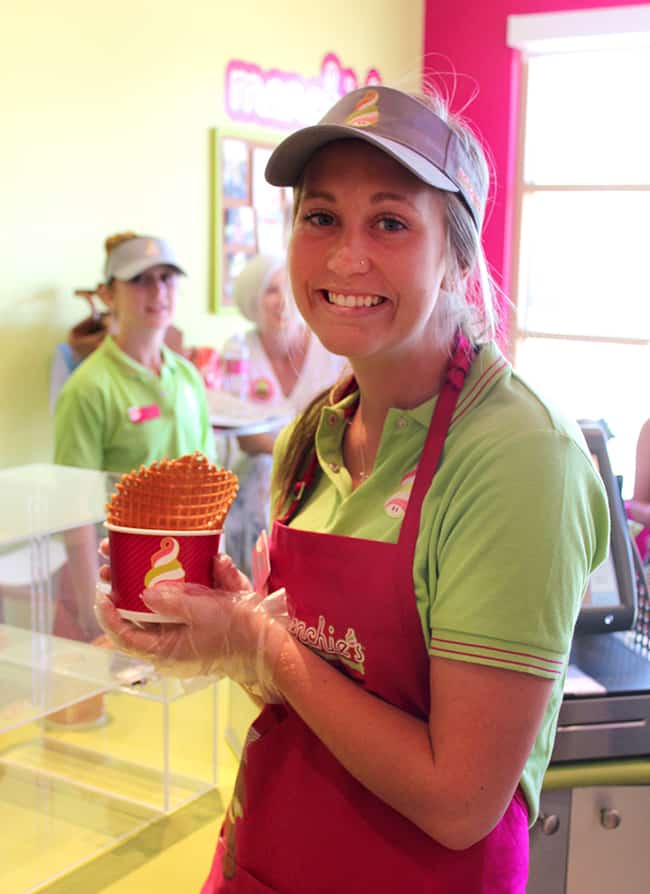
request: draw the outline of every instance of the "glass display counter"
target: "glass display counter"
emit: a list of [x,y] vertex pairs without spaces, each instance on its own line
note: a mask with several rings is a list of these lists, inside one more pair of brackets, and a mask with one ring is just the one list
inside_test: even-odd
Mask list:
[[[158,677],[151,666],[113,650],[50,634],[53,574],[48,562],[52,539],[68,529],[102,521],[108,484],[104,473],[41,465],[0,471],[0,547],[5,571],[29,555],[30,585],[23,597],[29,607],[23,627],[0,622],[0,826],[0,871],[2,890],[18,894],[34,891],[136,833],[150,823],[188,803],[218,784],[219,683],[199,679],[188,682]],[[0,601],[3,596],[3,581],[0,573]]]
[[67,559],[62,540],[64,532],[102,522],[108,493],[112,488],[114,477],[105,472],[47,464],[29,464],[0,470],[0,603],[3,621],[18,619],[18,625],[42,632],[49,632],[52,624],[53,588],[57,573]]
[[[130,836],[168,812],[172,812],[218,784],[218,685],[196,682],[189,686],[173,679],[157,679],[145,665],[106,649],[1,625],[0,634],[0,820],[4,832],[0,846],[3,889],[19,894],[33,890]],[[98,702],[102,710],[88,722],[64,723],[57,719],[67,707]]]

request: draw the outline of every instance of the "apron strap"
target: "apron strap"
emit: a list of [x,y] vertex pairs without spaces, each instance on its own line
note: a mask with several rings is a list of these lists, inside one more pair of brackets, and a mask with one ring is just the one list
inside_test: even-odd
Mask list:
[[429,430],[418,464],[414,484],[409,498],[405,516],[402,522],[399,538],[400,545],[411,544],[414,551],[420,524],[422,503],[440,463],[445,442],[463,385],[476,351],[463,334],[459,332],[456,338],[454,349],[446,371],[445,379],[436,404]]
[[276,521],[283,524],[287,524],[296,512],[305,492],[311,485],[315,477],[317,466],[317,458],[316,451],[313,449],[304,476],[293,485],[293,499],[284,515],[276,519]]

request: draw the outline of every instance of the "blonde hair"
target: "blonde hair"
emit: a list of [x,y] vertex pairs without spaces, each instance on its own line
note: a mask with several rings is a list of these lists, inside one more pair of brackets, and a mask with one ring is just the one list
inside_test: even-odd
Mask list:
[[[477,345],[494,339],[498,331],[498,316],[496,306],[496,289],[490,276],[481,240],[481,234],[468,207],[458,193],[440,191],[446,200],[446,271],[436,308],[436,342],[451,351],[455,334],[460,328],[472,344]],[[276,480],[282,483],[273,511],[279,516],[291,500],[294,484],[305,471],[312,451],[322,408],[328,404],[330,388],[317,396],[298,418],[276,473]],[[479,140],[470,127],[460,116],[451,114],[447,103],[439,92],[432,88],[431,92],[411,95],[423,103],[457,135],[474,165],[476,177],[481,187],[480,194],[487,196],[490,172],[486,155]],[[302,176],[294,188],[293,221],[295,225],[302,197],[303,181]]]
[[106,254],[108,255],[118,246],[124,242],[129,241],[135,238],[138,238],[138,234],[132,231],[124,231],[126,232],[119,233],[109,236],[105,239],[104,245]]
[[[106,265],[108,265],[108,259],[113,250],[123,243],[139,237],[134,231],[126,231],[105,237],[104,245],[106,256]],[[110,288],[112,282],[112,278],[108,278],[106,285]]]
[[[113,250],[123,243],[139,237],[134,231],[125,231],[120,233],[114,234],[106,237],[104,244],[106,259],[106,265],[108,265],[108,258]],[[112,289],[113,278],[109,277],[104,284],[101,285],[97,293],[107,304],[107,296],[111,293]],[[117,320],[117,312],[113,310],[113,314]],[[103,294],[102,290],[106,290]]]
[[[489,272],[479,230],[468,207],[458,193],[442,191],[446,201],[447,243],[446,258],[448,271],[441,290],[440,312],[438,336],[443,343],[451,343],[454,334],[459,327],[471,342],[476,345],[495,339],[499,327],[495,286]],[[488,161],[480,141],[470,126],[461,116],[450,113],[447,103],[440,93],[432,92],[415,96],[426,105],[456,134],[474,165],[474,172],[482,194],[487,196],[490,177]]]

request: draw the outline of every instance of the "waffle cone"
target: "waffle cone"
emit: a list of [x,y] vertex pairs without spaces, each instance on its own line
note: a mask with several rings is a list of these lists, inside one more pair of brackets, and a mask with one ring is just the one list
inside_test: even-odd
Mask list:
[[116,526],[171,531],[217,530],[222,528],[226,516],[238,491],[238,479],[234,473],[213,464],[201,453],[197,452],[172,460],[163,460],[123,475],[106,507],[108,523]]

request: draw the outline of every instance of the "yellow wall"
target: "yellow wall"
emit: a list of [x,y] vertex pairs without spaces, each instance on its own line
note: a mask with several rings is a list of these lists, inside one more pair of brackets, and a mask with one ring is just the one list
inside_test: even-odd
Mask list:
[[93,286],[100,280],[103,238],[124,228],[167,237],[189,270],[177,319],[190,343],[220,343],[233,317],[209,314],[209,129],[229,123],[223,108],[224,65],[233,57],[315,78],[323,55],[330,50],[362,76],[370,66],[378,67],[386,82],[409,88],[419,86],[423,32],[423,0],[330,0],[323,4],[294,0],[112,0],[108,4],[85,0],[26,0],[4,5],[0,20],[0,179],[0,467],[52,459],[52,430],[46,398],[53,347],[83,314],[84,304],[72,295],[75,288]]

